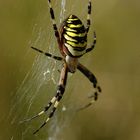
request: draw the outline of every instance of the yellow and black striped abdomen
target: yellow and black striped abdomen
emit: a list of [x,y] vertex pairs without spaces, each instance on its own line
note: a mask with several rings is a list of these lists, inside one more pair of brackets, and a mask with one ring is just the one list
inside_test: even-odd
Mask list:
[[63,32],[62,36],[63,40],[64,46],[67,51],[67,55],[69,55],[73,57],[78,57],[82,56],[85,52],[85,51],[87,44],[87,33],[85,28],[80,19],[74,15],[71,15],[64,21]]

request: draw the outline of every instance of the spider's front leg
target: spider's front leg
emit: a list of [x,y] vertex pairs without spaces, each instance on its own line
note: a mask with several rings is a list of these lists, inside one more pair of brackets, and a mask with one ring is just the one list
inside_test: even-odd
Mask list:
[[62,68],[59,82],[58,87],[56,92],[56,96],[53,97],[51,101],[45,108],[47,110],[49,109],[53,102],[54,104],[54,105],[48,117],[45,121],[33,134],[36,134],[41,128],[45,126],[50,119],[51,119],[55,112],[57,107],[58,107],[58,105],[60,101],[61,100],[64,93],[67,79],[68,71],[67,65],[65,63],[63,67],[64,68]]
[[93,86],[95,89],[94,95],[90,96],[94,98],[90,101],[90,102],[79,109],[79,110],[84,109],[88,107],[94,103],[98,98],[98,94],[101,93],[101,88],[98,84],[97,80],[93,73],[90,72],[86,67],[79,63],[78,62],[78,67],[77,67],[80,71],[81,72],[90,80],[91,83],[92,81],[93,85]]

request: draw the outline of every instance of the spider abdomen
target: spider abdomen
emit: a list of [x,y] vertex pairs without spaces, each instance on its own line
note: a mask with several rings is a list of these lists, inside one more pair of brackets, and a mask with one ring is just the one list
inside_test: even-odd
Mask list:
[[71,15],[64,21],[63,26],[63,31],[61,35],[61,37],[63,40],[64,52],[65,50],[66,55],[69,55],[73,57],[78,57],[82,56],[85,52],[87,44],[87,33],[85,28],[83,24],[80,19],[76,16],[75,15]]

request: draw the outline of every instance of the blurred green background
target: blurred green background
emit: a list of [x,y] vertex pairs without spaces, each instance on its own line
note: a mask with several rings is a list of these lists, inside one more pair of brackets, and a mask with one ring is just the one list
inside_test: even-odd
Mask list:
[[[32,133],[41,123],[45,119],[39,118],[30,123],[23,124],[19,124],[20,121],[27,117],[31,116],[42,109],[53,95],[56,87],[59,74],[58,69],[60,69],[61,64],[42,56],[30,49],[31,45],[55,54],[59,54],[53,32],[49,14],[47,0],[33,1],[35,0],[6,0],[0,2],[0,87],[0,140],[80,140],[139,140],[140,134],[140,112],[139,108],[140,102],[140,91],[139,87],[140,81],[140,45],[139,41],[140,35],[140,1],[136,0],[92,0],[93,7],[92,10],[92,23],[88,37],[89,37],[88,43],[92,42],[93,31],[95,28],[97,35],[97,43],[96,47],[91,53],[86,55],[81,58],[81,62],[91,70],[97,77],[103,91],[95,105],[85,110],[78,113],[74,112],[74,107],[87,102],[87,96],[92,92],[92,87],[87,79],[78,72],[68,79],[68,82],[65,94],[60,106],[54,117],[45,128],[40,131],[37,136],[32,135]],[[56,16],[56,20],[58,24],[71,13],[77,15],[85,24],[86,22],[87,6],[88,0],[75,0],[67,1],[57,0],[52,2]],[[66,106],[67,110],[62,112],[61,108],[65,108]],[[64,1],[66,10],[62,9]]]

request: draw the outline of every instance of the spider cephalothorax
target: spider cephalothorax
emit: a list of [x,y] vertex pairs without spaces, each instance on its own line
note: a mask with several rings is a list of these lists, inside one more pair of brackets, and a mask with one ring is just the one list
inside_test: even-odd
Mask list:
[[91,4],[91,0],[89,0],[88,5],[87,23],[85,27],[80,19],[76,16],[75,15],[71,15],[66,18],[61,25],[61,26],[58,32],[58,30],[55,20],[54,12],[52,8],[51,1],[52,0],[48,0],[49,7],[50,9],[50,13],[53,25],[54,32],[56,37],[59,49],[62,56],[63,57],[56,56],[38,49],[34,47],[30,47],[33,49],[39,52],[44,54],[49,57],[53,57],[52,58],[63,62],[63,66],[60,74],[60,78],[55,96],[53,97],[43,111],[40,112],[36,115],[31,118],[24,120],[25,121],[29,121],[45,113],[50,108],[52,104],[54,104],[52,109],[48,117],[40,127],[34,133],[34,134],[38,132],[50,119],[53,116],[56,109],[64,93],[67,80],[68,72],[74,73],[77,69],[87,77],[93,85],[95,91],[93,95],[93,99],[87,104],[79,109],[83,109],[91,105],[92,105],[93,102],[97,100],[98,96],[98,95],[101,91],[101,89],[97,82],[97,80],[93,73],[89,71],[86,67],[79,63],[78,59],[85,54],[91,51],[94,47],[96,43],[96,35],[94,31],[94,40],[91,46],[87,48],[87,35],[89,30],[90,24]]

